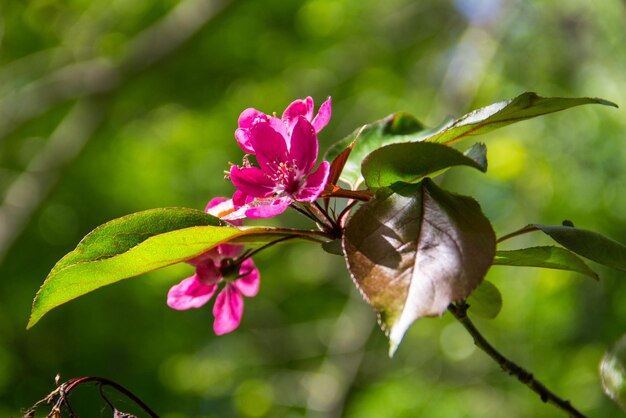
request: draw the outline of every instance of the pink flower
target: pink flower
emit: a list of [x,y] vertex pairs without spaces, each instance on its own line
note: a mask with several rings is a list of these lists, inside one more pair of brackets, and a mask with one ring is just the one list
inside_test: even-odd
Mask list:
[[324,160],[316,170],[312,172],[318,156],[318,142],[315,129],[304,116],[298,116],[291,132],[287,137],[273,128],[270,123],[258,123],[251,127],[249,133],[250,145],[256,152],[256,158],[260,168],[247,164],[243,167],[231,166],[230,177],[237,190],[233,198],[235,208],[246,205],[245,216],[252,218],[262,218],[274,216],[283,212],[293,201],[312,202],[316,200],[325,188],[330,170],[330,164]]
[[253,108],[249,108],[243,111],[238,120],[238,128],[235,132],[236,139],[243,151],[250,154],[255,154],[256,152],[251,140],[251,131],[254,126],[260,123],[267,123],[276,131],[280,133],[286,140],[290,137],[299,117],[303,117],[311,123],[317,134],[328,124],[331,117],[332,110],[330,97],[320,106],[318,114],[314,116],[314,103],[312,97],[307,97],[305,100],[299,99],[291,103],[285,110],[281,119],[275,116],[270,116]]
[[[235,258],[241,254],[243,247],[239,245],[229,244],[222,244],[189,261],[196,269],[195,274],[183,280],[168,291],[167,305],[176,310],[183,310],[200,307],[206,304],[217,290],[220,283],[226,283],[217,296],[213,309],[214,320],[214,331],[218,336],[232,331],[238,327],[243,313],[243,296],[252,297],[258,293],[260,277],[259,272],[250,258],[245,259],[238,267],[234,263]],[[207,204],[206,212],[217,216],[225,211],[230,212],[233,206],[232,201],[225,198],[215,198]],[[241,220],[231,222],[240,224]]]

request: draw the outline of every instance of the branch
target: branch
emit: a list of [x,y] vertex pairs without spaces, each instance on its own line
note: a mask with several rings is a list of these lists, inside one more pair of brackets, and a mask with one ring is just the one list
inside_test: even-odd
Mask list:
[[522,383],[529,387],[533,391],[538,394],[543,402],[552,404],[566,413],[573,418],[588,418],[572,406],[569,401],[562,399],[548,389],[529,372],[520,366],[505,357],[499,352],[486,340],[467,316],[467,310],[469,306],[464,301],[457,304],[450,304],[448,309],[451,313],[465,328],[470,334],[474,340],[475,345],[483,351],[499,364],[502,370],[515,377]]

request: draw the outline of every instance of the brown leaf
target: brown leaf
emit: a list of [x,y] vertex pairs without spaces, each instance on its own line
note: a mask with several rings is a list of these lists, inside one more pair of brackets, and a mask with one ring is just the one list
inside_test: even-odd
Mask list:
[[451,302],[465,299],[482,281],[493,260],[495,252],[495,235],[489,222],[482,212],[477,202],[470,198],[450,193],[439,188],[429,178],[415,185],[404,185],[381,189],[371,201],[363,205],[348,222],[343,240],[344,253],[348,267],[357,286],[366,300],[378,312],[380,325],[390,339],[390,356],[394,353],[410,325],[418,318],[443,314]]

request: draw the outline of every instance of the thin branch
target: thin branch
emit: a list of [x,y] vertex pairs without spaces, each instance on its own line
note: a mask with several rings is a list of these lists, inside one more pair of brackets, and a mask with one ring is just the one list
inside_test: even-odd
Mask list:
[[274,241],[268,243],[258,248],[248,252],[244,253],[241,257],[236,260],[235,264],[238,264],[262,251],[275,245],[282,242],[293,239],[298,237],[295,235],[291,235],[293,236],[288,236],[280,238]]
[[500,243],[504,241],[526,233],[533,232],[538,230],[538,228],[532,225],[528,225],[524,227],[511,233],[505,235],[497,239],[496,243]]
[[68,382],[65,392],[68,396],[71,390],[81,384],[89,382],[95,382],[102,386],[110,386],[131,400],[147,413],[152,418],[160,418],[147,404],[145,404],[142,400],[129,390],[117,383],[106,378],[98,377],[85,377],[74,379]]
[[548,389],[529,372],[512,361],[508,359],[493,347],[481,334],[467,315],[467,310],[469,306],[463,302],[456,304],[452,304],[447,308],[451,313],[464,327],[470,334],[474,340],[475,345],[483,351],[499,364],[502,370],[515,377],[522,383],[529,387],[533,391],[538,394],[542,401],[553,405],[560,409],[571,417],[576,418],[588,418],[572,406],[570,402],[559,397]]

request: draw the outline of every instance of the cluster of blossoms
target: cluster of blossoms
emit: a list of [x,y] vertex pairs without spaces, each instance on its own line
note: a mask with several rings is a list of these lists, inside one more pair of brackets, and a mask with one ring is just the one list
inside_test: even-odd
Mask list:
[[[325,160],[314,170],[318,154],[318,144],[317,133],[327,125],[331,116],[331,98],[326,99],[315,116],[313,99],[308,97],[303,100],[296,100],[287,107],[280,118],[274,115],[269,115],[252,108],[244,110],[239,117],[235,138],[245,154],[242,167],[233,165],[230,170],[230,179],[237,189],[232,198],[213,198],[204,211],[240,227],[243,218],[265,218],[275,216],[285,211],[294,201],[308,203],[314,202],[325,189],[331,165]],[[222,244],[189,261],[196,269],[194,275],[185,279],[170,289],[167,300],[168,305],[173,309],[182,310],[201,307],[210,300],[220,284],[225,283],[216,299],[213,309],[215,334],[221,335],[232,331],[238,327],[243,313],[243,296],[252,297],[258,293],[260,275],[252,260],[243,251],[243,246],[231,244]],[[247,155],[255,156],[258,167],[252,166]]]

